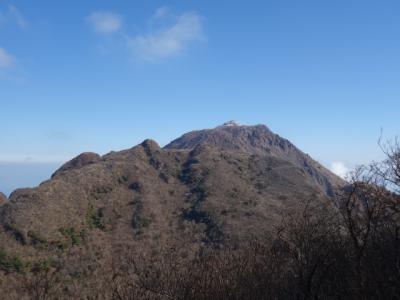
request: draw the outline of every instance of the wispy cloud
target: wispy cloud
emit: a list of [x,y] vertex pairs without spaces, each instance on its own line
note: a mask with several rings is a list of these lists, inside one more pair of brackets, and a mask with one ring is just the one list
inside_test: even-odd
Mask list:
[[344,179],[345,179],[349,172],[349,168],[347,167],[345,163],[341,162],[333,162],[331,165],[331,171],[340,177]]
[[28,28],[28,23],[24,16],[23,15],[15,6],[11,5],[9,5],[9,14],[12,19],[14,19],[17,24],[21,29],[25,29]]
[[101,11],[97,11],[90,14],[86,19],[91,25],[96,32],[102,34],[111,34],[116,32],[119,31],[122,26],[122,18],[120,15],[110,12]]
[[152,29],[145,33],[139,33],[133,36],[128,33],[122,32],[122,17],[118,14],[102,11],[97,11],[90,14],[86,20],[93,28],[97,33],[108,35],[119,33],[118,37],[124,37],[128,49],[136,59],[147,61],[155,61],[168,58],[176,55],[182,52],[194,42],[199,41],[205,41],[205,36],[203,30],[203,21],[201,16],[195,12],[187,12],[177,15],[173,14],[168,7],[163,6],[156,9],[153,15],[148,18],[148,26]]
[[0,12],[0,23],[15,23],[19,28],[24,30],[28,28],[29,27],[29,23],[28,22],[20,10],[16,7],[12,5],[9,5],[7,10],[4,12]]
[[4,49],[5,48],[0,47],[0,70],[12,67],[15,63],[15,58]]
[[165,6],[157,8],[154,14],[153,15],[153,19],[159,19],[165,17],[169,12],[169,8]]
[[51,155],[21,154],[0,154],[0,163],[59,163],[67,161],[73,157],[71,154],[71,156]]
[[[153,61],[170,57],[182,52],[189,46],[191,42],[204,40],[203,26],[201,17],[196,12],[185,12],[177,17],[174,23],[170,25],[149,33],[142,35],[138,35],[130,38],[128,44],[134,55],[139,58],[149,61]],[[165,16],[165,11],[162,9],[156,11],[155,16],[161,17]]]

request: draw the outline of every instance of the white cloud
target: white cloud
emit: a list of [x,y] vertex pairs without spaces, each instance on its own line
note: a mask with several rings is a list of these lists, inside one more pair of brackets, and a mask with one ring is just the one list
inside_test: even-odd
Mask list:
[[22,14],[15,6],[9,5],[9,13],[10,17],[14,19],[17,24],[21,29],[25,29],[28,27],[28,23]]
[[[138,35],[129,39],[128,45],[133,52],[135,56],[145,60],[152,61],[170,57],[181,52],[192,42],[201,40],[204,38],[201,17],[197,14],[193,12],[187,12],[178,16],[174,24],[160,29],[154,32],[151,32],[145,35]],[[156,12],[155,16],[161,16],[164,12],[161,10]]]
[[340,177],[345,179],[346,176],[349,172],[349,168],[344,164],[346,163],[340,162],[333,162],[331,165],[331,171]]
[[3,69],[8,68],[14,65],[15,61],[15,58],[10,54],[3,48],[0,47],[0,69]]
[[122,26],[122,19],[120,15],[114,13],[108,12],[103,12],[97,11],[99,12],[94,12],[88,16],[86,20],[92,25],[94,30],[98,33],[103,34],[109,34],[117,32]]
[[17,26],[21,29],[27,29],[29,25],[28,22],[23,15],[20,10],[16,7],[12,5],[9,5],[7,10],[4,12],[0,12],[0,23],[16,23]]
[[153,16],[153,19],[159,19],[165,17],[169,12],[169,8],[165,6],[157,8]]

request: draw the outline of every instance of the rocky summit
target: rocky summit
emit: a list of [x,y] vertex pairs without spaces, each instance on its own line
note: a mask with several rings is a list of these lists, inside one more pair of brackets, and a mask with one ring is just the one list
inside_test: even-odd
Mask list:
[[343,180],[338,177],[314,160],[308,155],[296,148],[292,143],[269,130],[265,125],[247,126],[241,126],[234,121],[230,121],[217,128],[191,132],[184,135],[166,146],[165,149],[183,149],[190,150],[200,145],[207,145],[225,151],[233,151],[261,157],[269,157],[283,160],[292,164],[302,170],[307,178],[313,181],[316,186],[322,190],[328,195],[332,196],[335,188],[344,184]]

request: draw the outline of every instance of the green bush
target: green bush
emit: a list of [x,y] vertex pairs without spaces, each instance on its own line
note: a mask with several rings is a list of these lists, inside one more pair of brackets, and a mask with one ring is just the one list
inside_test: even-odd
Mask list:
[[21,259],[18,255],[15,255],[11,256],[7,253],[4,250],[0,249],[0,270],[1,270],[7,273],[16,272],[20,273],[24,271],[25,267],[25,265]]
[[28,236],[31,240],[31,242],[35,247],[43,249],[43,248],[47,248],[49,244],[48,241],[37,232],[35,231],[29,231],[28,234]]
[[141,215],[135,215],[132,221],[132,224],[135,229],[140,230],[144,228],[146,228],[150,226],[151,222],[152,222],[150,218],[145,217]]
[[86,231],[82,230],[79,232],[74,229],[76,228],[71,227],[69,228],[60,228],[59,230],[62,235],[66,238],[68,239],[68,241],[72,246],[81,245],[85,238],[85,232]]
[[98,210],[96,211],[93,206],[91,206],[88,211],[86,217],[87,223],[91,229],[92,229],[96,228],[104,231],[105,229],[106,231],[106,227],[103,220],[103,214],[101,210]]
[[99,200],[103,198],[106,194],[110,193],[113,189],[113,188],[105,186],[106,187],[102,186],[104,187],[98,187],[94,189],[91,193],[92,196],[97,200]]
[[47,259],[34,262],[31,266],[30,269],[31,272],[37,274],[37,273],[46,272],[50,270],[50,268],[54,268],[57,267],[57,264],[55,260],[50,258]]

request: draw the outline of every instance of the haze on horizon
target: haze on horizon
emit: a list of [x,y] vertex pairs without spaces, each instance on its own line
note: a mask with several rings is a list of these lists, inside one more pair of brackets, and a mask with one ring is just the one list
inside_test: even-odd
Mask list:
[[81,152],[92,151],[100,154],[132,147],[147,138],[155,139],[162,145],[191,130],[212,128],[232,119],[245,124],[264,124],[340,175],[358,164],[380,159],[381,155],[377,142],[382,130],[384,138],[392,138],[399,133],[400,89],[400,39],[400,2],[392,0],[376,1],[341,0],[328,3],[319,1],[254,1],[251,5],[244,1],[167,1],[128,2],[124,1],[86,1],[78,5],[70,2],[6,0],[0,2],[0,96],[2,127],[0,149],[0,190],[8,194],[17,187],[32,186],[49,177],[56,168]]

